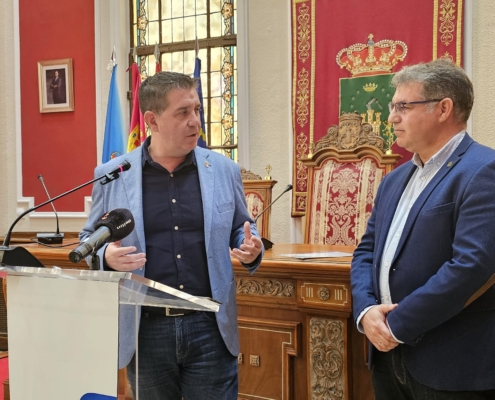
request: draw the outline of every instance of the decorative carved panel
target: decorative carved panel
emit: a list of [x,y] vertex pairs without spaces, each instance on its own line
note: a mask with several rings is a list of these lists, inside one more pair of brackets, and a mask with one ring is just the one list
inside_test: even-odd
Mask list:
[[309,374],[310,378],[309,387],[309,398],[312,400],[343,400],[348,399],[345,376],[346,368],[344,348],[345,344],[345,329],[343,321],[335,319],[310,318],[309,331]]
[[256,367],[260,367],[260,356],[256,355],[250,355],[250,365]]
[[315,153],[322,149],[332,146],[340,150],[351,149],[361,145],[368,145],[376,147],[384,152],[385,150],[385,143],[383,138],[373,132],[373,128],[371,124],[362,122],[362,117],[356,113],[343,113],[339,119],[339,126],[334,125],[329,128],[326,135],[316,142],[314,146],[314,153]]
[[237,294],[249,295],[266,296],[271,297],[294,298],[295,296],[295,285],[293,281],[271,279],[249,278],[236,278],[236,290]]
[[262,177],[250,171],[245,169],[246,168],[241,168],[241,177],[243,181],[246,180],[262,180]]
[[298,301],[305,305],[321,305],[326,307],[330,306],[334,309],[341,309],[343,308],[347,310],[350,306],[350,289],[348,284],[334,284],[326,283],[304,282],[299,282],[300,289]]

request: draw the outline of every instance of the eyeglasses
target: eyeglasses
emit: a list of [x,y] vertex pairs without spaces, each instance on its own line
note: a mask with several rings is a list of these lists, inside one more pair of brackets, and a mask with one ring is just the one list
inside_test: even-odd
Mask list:
[[424,104],[434,102],[438,102],[444,99],[432,99],[430,100],[417,101],[409,102],[402,102],[394,103],[390,102],[388,105],[389,110],[390,114],[395,109],[396,112],[400,114],[404,114],[408,108],[406,108],[406,105],[420,104]]

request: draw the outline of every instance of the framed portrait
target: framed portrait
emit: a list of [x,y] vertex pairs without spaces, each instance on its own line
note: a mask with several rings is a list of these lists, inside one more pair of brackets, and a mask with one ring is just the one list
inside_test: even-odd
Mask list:
[[61,112],[74,111],[73,73],[73,64],[71,58],[38,62],[39,103],[41,113]]

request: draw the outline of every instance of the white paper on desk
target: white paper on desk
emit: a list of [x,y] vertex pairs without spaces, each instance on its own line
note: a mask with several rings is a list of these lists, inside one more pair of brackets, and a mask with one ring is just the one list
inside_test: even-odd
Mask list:
[[279,256],[295,258],[302,259],[323,258],[330,258],[345,257],[352,256],[352,254],[350,253],[331,251],[333,252],[324,252],[308,253],[286,254],[279,254]]

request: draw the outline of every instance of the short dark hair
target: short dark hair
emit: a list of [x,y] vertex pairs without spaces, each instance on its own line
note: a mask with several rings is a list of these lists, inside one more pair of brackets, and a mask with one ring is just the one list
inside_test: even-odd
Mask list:
[[453,101],[454,109],[454,116],[458,122],[466,122],[469,118],[474,102],[474,95],[473,84],[463,69],[448,59],[442,58],[426,63],[422,63],[402,68],[393,78],[391,84],[395,87],[412,83],[422,83],[422,94],[425,99],[438,99],[449,98]]
[[168,100],[167,96],[169,92],[175,89],[185,89],[183,90],[194,89],[197,87],[197,80],[185,74],[167,71],[163,71],[147,78],[141,83],[139,91],[139,99],[140,109],[143,114],[147,111],[151,111],[160,114],[168,107]]

